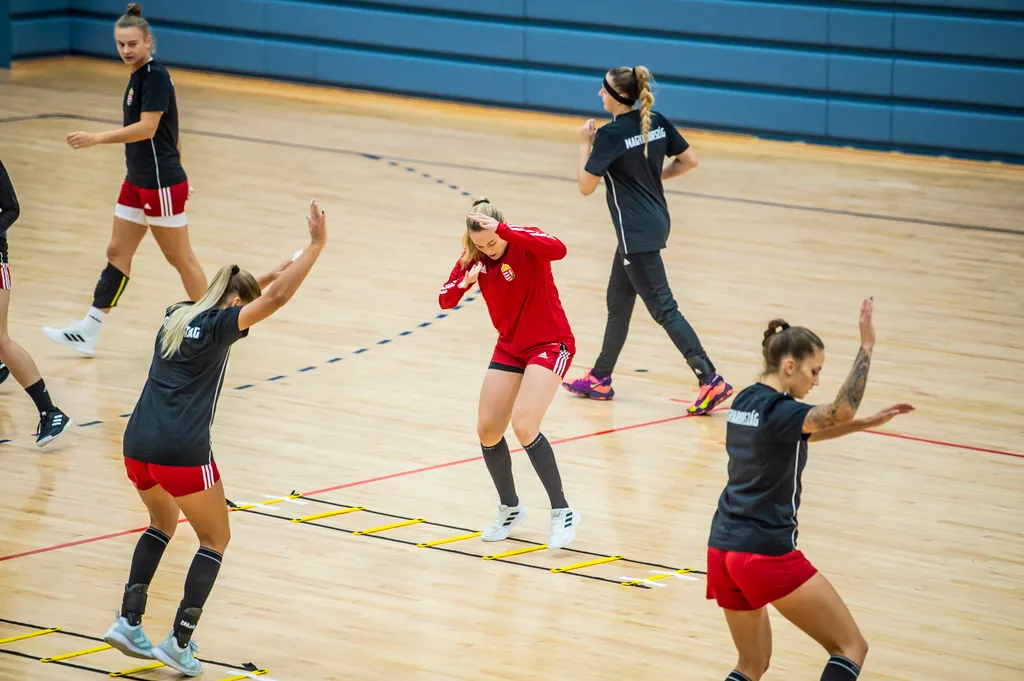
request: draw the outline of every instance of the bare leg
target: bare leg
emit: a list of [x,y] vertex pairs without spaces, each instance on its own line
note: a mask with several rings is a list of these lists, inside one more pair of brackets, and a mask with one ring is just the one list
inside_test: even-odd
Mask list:
[[192,301],[198,300],[205,292],[208,286],[206,276],[191,247],[187,225],[183,227],[165,227],[151,226],[150,228],[167,261],[178,271],[187,294]]
[[868,651],[868,645],[844,602],[824,575],[819,572],[793,592],[773,603],[780,613],[819,643],[831,655],[843,657],[862,667]]
[[726,620],[738,652],[738,660],[735,669],[752,681],[759,681],[769,667],[772,648],[772,637],[769,616],[765,607],[754,611],[744,611],[724,610]]
[[15,379],[23,388],[27,388],[41,380],[41,375],[30,355],[8,335],[8,315],[10,296],[10,290],[0,290],[0,361],[6,365]]

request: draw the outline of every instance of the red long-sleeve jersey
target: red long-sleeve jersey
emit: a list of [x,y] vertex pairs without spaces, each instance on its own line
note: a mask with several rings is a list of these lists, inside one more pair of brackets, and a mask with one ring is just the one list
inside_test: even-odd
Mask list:
[[[500,223],[494,233],[508,243],[502,256],[495,261],[483,255],[483,266],[477,280],[494,326],[499,333],[498,344],[515,356],[526,355],[531,348],[555,342],[564,343],[569,351],[575,355],[574,337],[559,298],[550,263],[565,257],[567,248],[560,240],[535,227],[525,227]],[[468,289],[458,287],[468,270],[457,262],[439,296],[440,307],[445,310],[455,307]]]

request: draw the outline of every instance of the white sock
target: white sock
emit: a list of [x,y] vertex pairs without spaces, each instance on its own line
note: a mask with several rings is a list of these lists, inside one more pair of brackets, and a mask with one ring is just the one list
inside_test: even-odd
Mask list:
[[98,335],[100,329],[109,314],[91,306],[88,312],[79,325],[80,329],[88,335],[93,336]]

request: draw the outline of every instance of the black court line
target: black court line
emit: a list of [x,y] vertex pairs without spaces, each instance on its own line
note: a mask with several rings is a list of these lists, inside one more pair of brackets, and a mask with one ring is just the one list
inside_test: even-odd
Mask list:
[[[388,161],[392,166],[399,162],[420,164],[512,176],[575,183],[577,179],[564,176],[450,162],[409,157],[385,157],[380,155],[348,149],[292,142],[194,129],[182,129],[182,133],[207,137],[351,156],[378,161]],[[666,194],[788,210],[854,217],[865,219],[923,225],[953,229],[1002,234],[1024,237],[1024,230],[925,219],[921,218],[841,209],[834,209],[798,204],[682,190],[666,190]],[[6,118],[0,118],[0,124],[33,120],[56,119],[77,120],[115,125],[120,125],[121,121],[74,114],[46,113]],[[416,172],[416,168],[406,168],[410,172]],[[438,184],[445,184],[444,180],[438,179]],[[460,189],[455,185],[447,185],[454,189]],[[423,177],[429,177],[429,173],[423,173]]]
[[[418,542],[402,539],[381,534],[375,533],[359,536],[377,539],[419,548],[431,549],[483,559],[483,554],[477,554],[441,546],[432,546],[418,547]],[[622,581],[583,573],[576,571],[558,573],[619,585],[623,585]],[[236,510],[257,515],[286,521],[291,523],[293,518],[248,508],[240,508]],[[312,521],[298,523],[353,535],[357,531]],[[543,566],[498,558],[488,562],[498,562],[550,572],[550,568]],[[369,509],[364,509],[363,513],[367,513],[389,517],[401,517],[388,514],[375,512]],[[630,587],[647,589],[651,587],[641,584],[629,584]],[[426,520],[423,524],[430,524]]]
[[[64,661],[54,661],[45,664],[50,664],[99,674],[109,677],[110,672],[96,668]],[[17,651],[0,648],[0,654],[4,654],[32,660],[39,662],[44,658]],[[124,675],[117,678],[128,679],[135,681],[152,681],[152,679],[145,679],[141,677],[130,675]],[[141,667],[143,660],[138,660]],[[125,657],[126,660],[131,660],[132,658]]]
[[[303,496],[293,490],[292,497],[341,508],[354,508],[354,506],[325,500],[319,498]],[[624,558],[617,562],[628,563],[670,570],[677,570],[681,568]],[[424,521],[422,524],[431,526],[463,531],[469,533],[479,530],[429,521]],[[559,550],[601,558],[608,557],[608,554],[593,552],[569,547],[565,547]],[[411,520],[414,518],[366,509],[362,512],[405,520]],[[514,542],[538,546],[543,543],[514,537],[509,537],[506,541]],[[706,574],[702,571],[693,570],[693,574]]]
[[[442,545],[420,547],[418,542],[376,534],[360,535],[389,541],[418,548],[432,549],[482,559],[485,555],[461,550]],[[622,580],[600,577],[574,570],[556,574],[564,574],[613,584],[645,589],[652,588],[644,584],[624,584]],[[616,562],[657,568],[677,572],[680,568],[623,557]],[[229,500],[228,505],[233,509],[292,522],[293,518],[251,508],[240,508]],[[289,498],[298,498],[344,509],[356,508],[354,506],[301,495],[293,490]],[[551,572],[552,568],[508,559],[494,559],[490,562],[498,562]],[[353,535],[357,531],[308,520],[300,524],[309,525]],[[478,531],[469,528],[424,520],[420,524],[471,533]],[[413,520],[416,518],[372,510],[364,507],[362,513],[402,520]],[[599,558],[611,557],[605,554],[566,547],[558,550]],[[510,537],[507,541],[536,546],[542,546],[539,542]],[[693,569],[688,574],[705,575],[705,571]]]
[[[235,670],[251,672],[261,669],[250,662],[239,665],[230,664],[198,657],[196,659],[206,664]],[[104,643],[102,638],[63,629],[59,629],[51,635],[63,635],[95,642]],[[95,668],[62,661],[55,661],[44,664],[53,664],[102,674],[107,677],[111,672]],[[31,629],[39,631],[51,628],[8,619],[0,618],[0,623]],[[0,653],[13,655],[39,661],[46,658],[6,649],[0,647]],[[141,681],[152,681],[132,676],[123,676],[117,678],[137,679]],[[145,664],[145,660],[136,660],[140,666]],[[134,660],[126,656],[125,660]]]

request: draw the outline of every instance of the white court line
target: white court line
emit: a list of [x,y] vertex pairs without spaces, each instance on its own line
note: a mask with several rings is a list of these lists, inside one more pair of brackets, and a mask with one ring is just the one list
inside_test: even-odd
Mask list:
[[654,570],[650,571],[655,574],[668,575],[678,578],[693,581],[701,581],[699,578],[690,574],[686,574],[680,573],[674,571]]
[[[289,503],[294,503],[300,505],[305,505],[309,502],[298,499],[295,499],[288,496],[283,497],[281,496],[274,496],[265,494],[260,496],[269,501],[283,501]],[[264,505],[268,502],[261,502],[261,505]]]

